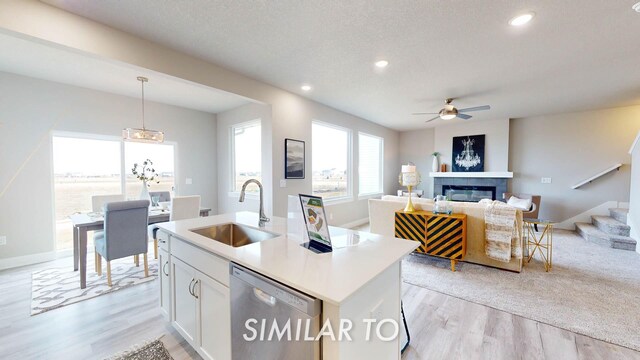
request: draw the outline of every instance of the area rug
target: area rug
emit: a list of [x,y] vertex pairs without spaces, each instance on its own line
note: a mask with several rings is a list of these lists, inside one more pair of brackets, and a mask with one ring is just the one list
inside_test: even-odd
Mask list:
[[535,257],[520,274],[468,263],[459,263],[456,272],[449,271],[449,261],[418,254],[413,254],[403,259],[403,280],[408,283],[554,326],[640,351],[640,334],[638,328],[640,321],[640,253],[607,248],[586,242],[572,231],[556,230],[554,234],[553,253],[553,270],[548,273],[544,271],[543,263]]
[[133,347],[133,348],[122,353],[117,354],[105,360],[172,360],[172,358],[162,342],[158,339],[139,345]]
[[[139,268],[135,266],[131,257],[112,261],[111,265],[112,271],[112,287],[107,286],[106,267],[103,260],[103,273],[101,277],[95,273],[93,262],[87,262],[87,285],[85,289],[80,289],[79,282],[79,271],[73,271],[72,266],[61,268],[53,268],[36,271],[32,273],[32,289],[31,316],[58,308],[133,286],[154,280],[157,276],[157,262],[150,256],[149,263],[149,277],[144,278],[144,268],[141,259]],[[93,255],[87,257],[93,259]]]

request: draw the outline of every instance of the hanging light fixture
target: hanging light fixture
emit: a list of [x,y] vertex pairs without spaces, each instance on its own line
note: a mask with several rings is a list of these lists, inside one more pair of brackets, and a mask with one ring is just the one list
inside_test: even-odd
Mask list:
[[140,76],[136,79],[141,82],[142,90],[142,128],[128,128],[124,129],[122,134],[124,141],[140,142],[151,143],[162,143],[164,140],[164,133],[160,131],[146,129],[145,127],[144,88],[144,83],[148,82],[148,78]]

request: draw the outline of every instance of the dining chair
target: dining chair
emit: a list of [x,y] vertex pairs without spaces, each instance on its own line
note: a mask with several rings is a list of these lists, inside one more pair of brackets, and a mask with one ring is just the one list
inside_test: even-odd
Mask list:
[[159,197],[158,202],[166,202],[171,201],[171,195],[170,191],[153,191],[148,193],[151,200],[153,197],[157,196]]
[[[170,221],[176,221],[185,219],[196,218],[200,216],[200,203],[201,199],[199,195],[194,195],[192,196],[174,196],[171,203]],[[152,230],[152,237],[154,241],[154,258],[158,259],[158,245],[157,234],[158,228],[154,227]]]
[[146,278],[148,275],[148,261],[147,257],[148,245],[148,239],[147,230],[149,206],[150,202],[147,200],[137,200],[133,201],[112,202],[105,204],[104,209],[105,210],[103,231],[94,234],[94,240],[96,251],[98,255],[98,275],[102,275],[102,266],[101,261],[103,257],[107,262],[107,280],[108,286],[112,287],[111,274],[111,261],[129,256],[133,256],[138,266],[137,256],[142,253],[144,258],[144,273]]
[[91,197],[92,203],[92,212],[102,212],[105,204],[111,202],[125,201],[123,194],[113,194],[111,195],[94,195]]

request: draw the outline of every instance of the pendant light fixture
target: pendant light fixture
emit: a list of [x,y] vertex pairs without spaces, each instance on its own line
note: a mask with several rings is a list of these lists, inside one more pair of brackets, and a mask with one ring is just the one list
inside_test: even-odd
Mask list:
[[148,78],[140,76],[136,79],[141,82],[142,92],[142,128],[128,128],[124,129],[122,134],[124,141],[138,142],[151,143],[162,143],[164,140],[164,133],[160,131],[146,129],[145,126],[144,89],[144,83],[148,82]]

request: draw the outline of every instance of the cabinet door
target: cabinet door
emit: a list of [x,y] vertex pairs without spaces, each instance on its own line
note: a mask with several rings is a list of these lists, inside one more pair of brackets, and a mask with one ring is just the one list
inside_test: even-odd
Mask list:
[[196,294],[198,298],[198,342],[201,355],[207,359],[222,360],[231,360],[231,337],[230,308],[230,297],[229,288],[203,274],[198,273],[198,282],[196,286]]
[[159,276],[160,278],[160,305],[161,311],[166,320],[170,321],[171,307],[171,269],[168,252],[160,248],[158,255],[158,264],[160,272]]
[[196,280],[196,271],[192,268],[173,256],[171,263],[171,277],[173,281],[173,296],[172,300],[174,325],[177,329],[190,344],[195,344],[197,326],[196,309],[197,299],[192,293],[192,288]]

